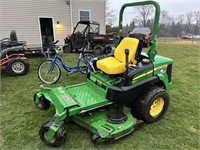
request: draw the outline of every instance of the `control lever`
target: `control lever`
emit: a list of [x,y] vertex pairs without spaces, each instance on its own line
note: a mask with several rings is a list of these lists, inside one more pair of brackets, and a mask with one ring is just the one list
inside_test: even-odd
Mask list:
[[126,60],[125,64],[126,62],[125,66],[126,70],[125,77],[125,85],[126,83],[126,82],[128,74],[128,70],[129,64],[128,60],[129,56],[129,49],[125,49],[125,60]]
[[129,64],[128,60],[129,54],[129,50],[127,49],[125,49],[125,53],[126,57],[125,55],[126,59],[125,57],[126,62],[126,66],[125,64],[126,70],[128,68],[128,64]]

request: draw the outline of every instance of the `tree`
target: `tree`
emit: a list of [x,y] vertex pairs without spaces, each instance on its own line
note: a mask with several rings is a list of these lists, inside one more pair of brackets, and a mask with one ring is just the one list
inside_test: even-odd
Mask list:
[[185,20],[185,19],[184,15],[179,15],[177,19],[180,24],[184,24]]
[[180,15],[176,18],[177,22],[177,28],[178,30],[177,35],[183,35],[184,33],[184,25],[185,19],[184,15]]
[[160,20],[159,24],[158,31],[159,36],[166,36],[168,32],[168,26],[170,23],[172,19],[173,18],[169,16],[169,12],[165,10],[161,10],[160,16]]
[[135,29],[135,24],[134,19],[130,24],[126,24],[126,26],[123,26],[122,35],[127,36],[127,33],[133,31],[134,27]]
[[193,13],[192,12],[186,13],[185,17],[186,15],[186,23],[185,30],[186,34],[190,34],[191,32],[191,25],[193,21]]
[[135,24],[134,19],[129,25],[128,31],[132,31],[135,27]]
[[109,0],[107,0],[105,1],[106,5],[105,3],[106,7],[105,9],[107,10],[105,10],[106,24],[107,25],[113,26],[116,22],[117,18],[115,14],[115,11],[112,9],[110,9],[109,4]]
[[173,37],[177,37],[178,34],[177,33],[178,28],[175,22],[176,21],[172,21],[171,28],[171,30],[170,30]]
[[196,34],[200,34],[200,28],[199,30],[200,26],[200,11],[196,11],[195,13],[194,11],[194,19],[195,21],[194,34],[198,35]]
[[147,27],[149,22],[147,21],[149,21],[152,14],[154,10],[153,8],[155,8],[151,5],[145,5],[143,6],[137,6],[136,9],[138,13],[137,19],[136,20],[139,24],[141,26]]

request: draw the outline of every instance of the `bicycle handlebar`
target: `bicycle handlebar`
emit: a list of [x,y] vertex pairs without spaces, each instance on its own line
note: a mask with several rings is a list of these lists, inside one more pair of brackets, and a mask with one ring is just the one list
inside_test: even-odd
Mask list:
[[56,45],[59,41],[59,40],[54,41],[56,42],[49,43],[52,45]]

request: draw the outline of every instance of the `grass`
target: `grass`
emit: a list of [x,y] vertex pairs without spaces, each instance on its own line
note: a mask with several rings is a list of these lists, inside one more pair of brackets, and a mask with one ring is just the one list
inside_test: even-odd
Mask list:
[[[74,123],[70,123],[66,125],[67,133],[67,139],[65,144],[58,149],[199,149],[200,145],[199,140],[200,133],[199,120],[199,112],[200,108],[199,101],[200,97],[199,94],[200,88],[199,84],[200,76],[199,72],[200,64],[200,46],[196,44],[165,43],[159,42],[157,48],[159,54],[172,58],[174,60],[173,69],[173,84],[170,93],[171,97],[171,101],[169,109],[165,117],[160,121],[152,124],[146,125],[140,130],[126,137],[109,144],[107,143],[103,143],[95,145],[90,141],[91,133]],[[33,103],[33,94],[38,91],[39,86],[42,84],[37,77],[37,67],[41,62],[41,58],[33,57],[29,58],[30,70],[27,75],[18,77],[11,77],[6,75],[4,67],[1,70],[1,101],[0,106],[1,110],[0,129],[0,149],[54,149],[43,144],[38,135],[38,132],[42,124],[53,117],[54,113],[54,108],[52,107],[46,111],[38,111]],[[60,79],[57,84],[51,86],[71,85],[85,81],[85,75],[78,73],[67,76],[64,70]],[[62,54],[66,62],[72,65],[78,59],[78,54]]]

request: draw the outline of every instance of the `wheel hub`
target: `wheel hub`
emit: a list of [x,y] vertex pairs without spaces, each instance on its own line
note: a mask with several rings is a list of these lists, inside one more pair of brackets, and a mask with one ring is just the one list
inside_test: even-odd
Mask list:
[[164,100],[161,98],[157,98],[152,104],[150,107],[150,115],[154,117],[158,115],[162,112],[164,104]]
[[24,64],[21,62],[15,62],[14,64],[13,62],[12,69],[13,71],[17,73],[19,73],[23,72],[23,71],[25,68]]

